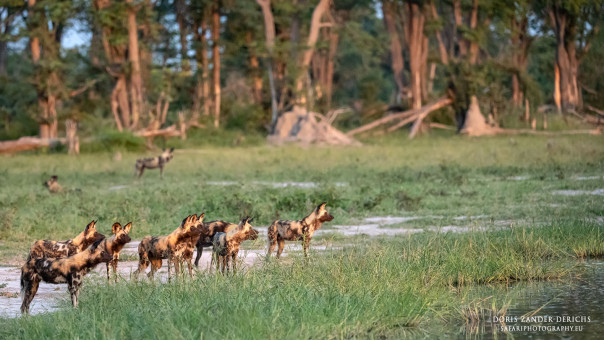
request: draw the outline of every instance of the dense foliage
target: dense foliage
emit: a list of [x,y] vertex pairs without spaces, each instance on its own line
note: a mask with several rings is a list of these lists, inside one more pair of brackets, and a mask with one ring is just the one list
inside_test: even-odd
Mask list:
[[[273,124],[272,103],[279,114],[300,103],[323,113],[342,107],[351,108],[335,121],[341,128],[352,127],[379,117],[389,107],[409,107],[425,104],[443,95],[453,95],[457,104],[432,118],[445,123],[453,123],[455,113],[467,108],[469,95],[478,95],[484,114],[492,114],[501,124],[507,117],[519,117],[527,104],[534,110],[541,104],[558,105],[565,111],[580,111],[587,107],[604,108],[604,100],[599,94],[604,84],[599,61],[604,53],[604,35],[599,30],[603,0],[529,0],[507,1],[451,0],[415,1],[329,1],[135,0],[1,0],[0,11],[0,140],[35,134],[57,136],[67,118],[79,122],[84,136],[112,129],[134,130],[177,123],[180,111],[192,125],[216,126],[265,133]],[[268,20],[260,4],[268,4],[272,22]],[[269,25],[274,31],[273,44],[267,38]]]

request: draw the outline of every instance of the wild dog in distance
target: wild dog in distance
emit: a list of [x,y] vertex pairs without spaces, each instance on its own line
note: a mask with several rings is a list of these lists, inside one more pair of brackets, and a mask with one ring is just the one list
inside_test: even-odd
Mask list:
[[[141,240],[138,248],[139,256],[139,263],[138,268],[135,272],[136,278],[142,272],[151,264],[151,270],[148,274],[148,278],[153,278],[155,272],[161,268],[162,264],[162,259],[168,259],[168,279],[171,280],[171,265],[175,258],[177,246],[192,236],[197,232],[198,219],[195,214],[184,219],[178,228],[168,235],[160,237],[151,236],[147,236]],[[179,271],[178,262],[174,262],[177,275]],[[203,219],[203,213],[200,217]]]
[[56,258],[56,259],[74,255],[82,251],[92,244],[106,237],[96,231],[96,221],[92,220],[81,233],[72,239],[65,241],[61,241],[39,240],[34,243],[31,248],[27,259],[28,261],[33,258]]
[[241,243],[246,240],[256,240],[259,232],[249,223],[253,221],[253,219],[246,216],[239,224],[237,228],[231,229],[228,233],[220,232],[216,233],[213,238],[213,257],[216,261],[217,269],[224,273],[225,271],[229,272],[229,262],[231,262],[231,266],[234,273],[236,266],[236,262]]
[[58,183],[58,177],[57,175],[53,175],[49,180],[44,182],[43,185],[48,188],[48,189],[50,193],[58,193],[62,191],[63,190],[62,186]]
[[112,259],[106,263],[107,272],[107,276],[108,282],[110,279],[110,266],[112,267],[114,272],[115,282],[117,282],[117,267],[119,260],[119,256],[121,251],[125,244],[129,243],[131,239],[129,235],[129,232],[132,226],[132,221],[122,227],[119,222],[113,223],[112,230],[113,236],[107,240],[106,244],[108,252],[112,255]]
[[77,308],[78,306],[79,288],[82,282],[83,276],[100,263],[110,261],[112,256],[101,243],[106,242],[106,240],[101,239],[85,250],[75,255],[60,259],[41,258],[28,260],[22,268],[20,281],[22,302],[21,309],[21,313],[29,313],[30,305],[37,292],[40,281],[54,284],[67,283],[69,291],[71,295],[72,305]]
[[277,259],[281,257],[285,241],[303,241],[304,256],[308,258],[308,250],[311,239],[315,231],[321,228],[323,223],[333,220],[334,217],[326,211],[326,202],[322,203],[306,217],[301,220],[293,221],[278,220],[272,223],[268,229],[268,243],[269,247],[267,257],[269,257],[278,243]]
[[135,176],[140,179],[145,169],[153,169],[160,168],[160,177],[163,178],[163,171],[165,164],[169,162],[173,158],[173,154],[174,148],[170,148],[169,150],[163,150],[162,154],[156,157],[139,159],[136,161],[135,168]]

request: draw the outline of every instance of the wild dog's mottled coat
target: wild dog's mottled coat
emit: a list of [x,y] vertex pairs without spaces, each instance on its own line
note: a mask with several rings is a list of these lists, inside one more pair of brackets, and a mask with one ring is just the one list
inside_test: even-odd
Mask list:
[[[196,215],[191,215],[184,219],[178,228],[168,235],[160,237],[150,236],[143,238],[138,247],[139,257],[139,264],[138,268],[135,272],[136,277],[148,267],[151,263],[151,270],[147,276],[152,278],[155,272],[161,268],[162,264],[162,259],[168,259],[168,278],[171,279],[171,263],[173,263],[177,245],[194,235],[197,231],[197,227],[198,219]],[[179,268],[177,268],[178,263],[175,262],[176,273],[178,274]]]
[[62,191],[63,190],[62,186],[58,184],[58,177],[57,175],[53,175],[49,180],[43,183],[44,186],[47,187],[50,193],[58,193]]
[[107,279],[110,280],[110,266],[112,267],[114,273],[116,283],[117,281],[117,267],[119,260],[119,256],[121,251],[125,244],[129,243],[131,239],[129,235],[129,232],[132,226],[132,222],[130,222],[123,227],[117,222],[113,224],[112,229],[113,236],[108,239],[106,243],[107,251],[112,255],[112,259],[106,263],[107,273]]
[[33,258],[54,258],[56,259],[71,256],[82,251],[95,242],[106,237],[96,231],[96,221],[91,221],[81,233],[72,239],[65,241],[37,240],[32,246],[27,259],[28,261]]
[[333,220],[334,217],[327,212],[326,207],[326,203],[324,202],[318,206],[312,213],[303,219],[298,221],[290,221],[278,220],[272,223],[268,230],[268,243],[269,247],[268,254],[269,257],[278,243],[277,259],[281,256],[284,246],[284,241],[303,241],[304,255],[308,258],[308,250],[311,239],[315,231],[321,228],[323,222],[327,222]]
[[174,257],[179,267],[185,262],[187,263],[189,273],[192,278],[192,262],[193,252],[195,245],[200,238],[203,232],[203,219],[205,215],[204,213],[200,214],[194,229],[190,237],[186,238],[181,242],[176,245],[175,249],[175,253]]
[[60,259],[55,259],[41,258],[28,260],[22,268],[21,279],[21,294],[22,300],[21,313],[29,313],[29,308],[32,301],[37,292],[40,281],[54,284],[67,283],[73,306],[77,308],[78,304],[79,290],[83,276],[100,263],[109,261],[112,257],[110,253],[106,251],[106,246],[101,244],[107,240],[99,240],[86,250],[75,255]]
[[145,169],[153,169],[160,168],[160,175],[163,179],[163,171],[165,164],[169,162],[173,158],[173,154],[174,148],[170,148],[169,150],[163,150],[162,154],[156,157],[151,158],[137,159],[135,166],[135,176],[139,178],[141,177]]
[[213,238],[216,233],[221,232],[227,233],[238,226],[238,224],[231,223],[219,220],[203,223],[201,232],[195,244],[197,251],[195,262],[195,266],[198,266],[203,251],[203,247],[207,247],[212,246],[212,242]]
[[253,240],[257,239],[258,231],[252,227],[250,223],[253,219],[245,217],[236,228],[232,229],[228,233],[220,232],[216,233],[213,238],[213,257],[217,260],[216,264],[218,269],[224,272],[229,270],[229,262],[231,262],[232,269],[235,271],[237,256],[242,242],[246,240]]

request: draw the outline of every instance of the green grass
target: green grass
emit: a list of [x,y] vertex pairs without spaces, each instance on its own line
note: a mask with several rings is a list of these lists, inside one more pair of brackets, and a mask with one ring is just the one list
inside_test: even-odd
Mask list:
[[[31,154],[1,157],[0,165],[0,259],[25,257],[28,245],[36,239],[67,239],[80,231],[91,219],[98,219],[101,231],[109,232],[112,223],[133,221],[133,238],[169,232],[188,214],[206,212],[206,218],[234,221],[245,215],[254,216],[257,224],[267,225],[278,216],[283,219],[299,219],[321,201],[326,201],[335,219],[333,224],[356,223],[363,217],[380,215],[423,216],[442,216],[435,220],[410,221],[410,226],[457,224],[453,217],[486,215],[487,220],[543,221],[571,216],[585,218],[602,216],[604,207],[599,196],[553,196],[550,191],[566,189],[595,189],[604,187],[604,180],[572,180],[575,175],[602,175],[604,155],[604,139],[600,136],[565,136],[554,139],[537,136],[492,137],[479,139],[433,136],[413,141],[390,137],[379,140],[366,140],[366,146],[355,148],[244,147],[213,147],[178,150],[173,161],[167,165],[164,180],[160,180],[158,171],[148,171],[139,182],[133,179],[133,165],[136,158],[158,153],[124,153],[122,162],[114,162],[108,153],[84,154],[76,158],[60,154]],[[279,188],[253,183],[254,181],[275,182],[318,182],[318,188]],[[67,192],[52,196],[41,184],[52,174],[57,174]],[[207,185],[206,181],[234,181],[242,184],[230,186]],[[528,181],[509,180],[515,176],[528,176]],[[124,190],[109,190],[116,185],[128,185]],[[336,182],[345,182],[346,186],[337,186]]]
[[[564,196],[551,194],[555,190],[591,190],[604,188],[604,138],[600,136],[501,136],[473,139],[443,134],[409,141],[399,136],[363,139],[365,146],[348,148],[244,146],[202,146],[179,149],[161,181],[157,171],[146,172],[141,181],[132,179],[134,159],[157,154],[125,152],[121,162],[113,162],[111,153],[99,152],[72,157],[59,154],[32,153],[0,158],[0,263],[21,263],[34,239],[67,239],[78,233],[91,219],[99,219],[99,229],[108,234],[112,223],[133,221],[132,238],[169,233],[188,214],[206,212],[206,218],[234,221],[245,215],[254,215],[257,225],[268,225],[274,218],[299,219],[324,200],[336,220],[323,226],[360,223],[365,216],[418,216],[422,218],[389,227],[474,226],[488,229],[465,233],[424,232],[411,235],[369,238],[359,235],[347,237],[331,232],[312,242],[345,245],[345,249],[312,253],[312,262],[307,266],[299,253],[258,266],[231,278],[203,273],[195,279],[167,284],[131,282],[108,286],[101,280],[89,279],[81,295],[81,307],[27,318],[0,321],[0,338],[201,338],[346,338],[422,336],[425,329],[462,321],[464,301],[459,288],[524,280],[560,279],[579,272],[574,259],[604,255],[604,244],[601,222],[597,222],[604,214],[601,195]],[[40,184],[53,173],[58,175],[67,192],[51,196]],[[288,182],[318,182],[317,188],[275,188],[253,182]],[[236,181],[237,185],[227,186],[207,185],[207,181]],[[576,176],[600,175],[600,179],[576,180]],[[123,190],[109,190],[116,185],[129,185]],[[261,247],[265,240],[258,240],[249,246]],[[458,216],[481,216],[468,221]]]
[[388,337],[398,337],[427,327],[444,326],[444,320],[463,320],[459,308],[465,295],[457,293],[458,287],[470,287],[476,284],[559,278],[576,269],[568,259],[574,257],[577,249],[587,249],[590,256],[604,256],[604,244],[593,239],[602,240],[601,227],[588,223],[556,224],[550,226],[460,234],[425,233],[408,237],[395,237],[371,240],[358,246],[325,252],[322,256],[315,252],[309,265],[301,256],[291,256],[281,261],[272,260],[233,276],[227,276],[202,273],[193,280],[184,280],[168,284],[150,283],[146,281],[106,285],[102,279],[87,284],[82,292],[79,311],[70,308],[67,301],[63,302],[65,310],[26,318],[0,320],[0,338],[201,338],[243,338],[250,339]]

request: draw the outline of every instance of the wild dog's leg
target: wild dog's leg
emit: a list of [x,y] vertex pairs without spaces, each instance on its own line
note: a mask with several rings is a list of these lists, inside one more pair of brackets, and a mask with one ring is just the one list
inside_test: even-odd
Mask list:
[[186,263],[187,262],[188,269],[191,279],[192,277],[192,255],[191,253],[189,257],[188,253],[186,257],[185,258]]
[[224,255],[223,257],[222,255],[222,273],[224,274],[226,270],[227,275],[228,273],[228,255]]
[[138,278],[138,276],[141,272],[145,272],[150,263],[150,261],[146,252],[147,251],[142,251],[144,252],[139,252],[139,264],[137,269],[134,273],[136,278]]
[[234,275],[236,272],[237,257],[237,253],[236,252],[231,255],[232,257],[231,261],[232,263],[231,265],[233,273]]
[[152,259],[151,262],[151,270],[148,274],[148,277],[152,279],[154,278],[154,273],[160,269],[162,264],[161,259]]
[[119,259],[119,254],[116,254],[111,262],[112,267],[113,271],[114,279],[115,277],[115,281],[117,284],[118,278],[118,274],[117,270]]
[[180,271],[181,271],[180,267],[181,263],[181,259],[179,258],[173,258],[173,261],[175,273],[175,276],[178,280],[179,275],[181,274]]
[[304,254],[305,258],[308,258],[309,244],[310,246],[311,237],[307,236],[303,238],[303,246]]
[[138,170],[138,178],[140,178],[141,177],[143,173],[145,168],[143,164]]
[[159,165],[160,171],[160,178],[163,179],[163,168],[164,170],[163,164],[160,163],[160,167]]
[[110,261],[106,263],[107,275],[107,280],[110,281],[110,267],[111,261]]
[[76,273],[77,274],[70,275],[68,278],[68,289],[70,293],[73,307],[78,308],[79,286],[81,283],[80,279],[81,279],[80,275]]
[[34,274],[35,275],[27,275],[24,279],[22,276],[21,283],[21,293],[23,301],[21,307],[21,313],[29,314],[30,305],[33,299],[37,292],[39,285],[39,280],[38,276]]
[[168,265],[167,263],[168,269],[168,282],[171,282],[171,266],[172,258],[170,254],[168,257]]
[[280,258],[282,253],[284,249],[284,246],[285,242],[283,238],[281,238],[278,234],[277,238],[278,246],[277,254],[276,258],[278,259]]
[[271,255],[274,250],[276,245],[277,245],[277,232],[276,227],[274,224],[269,227],[267,235],[268,239],[268,250],[267,259]]
[[197,252],[195,262],[195,266],[197,267],[199,265],[199,261],[202,255],[203,247],[202,245],[196,245]]

